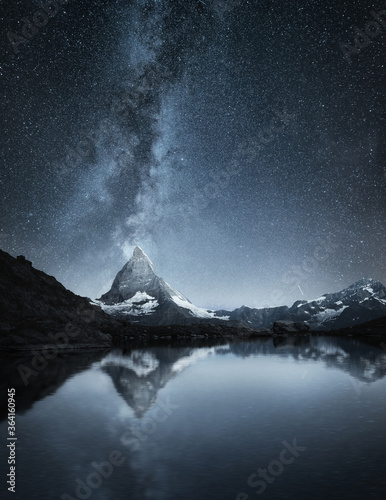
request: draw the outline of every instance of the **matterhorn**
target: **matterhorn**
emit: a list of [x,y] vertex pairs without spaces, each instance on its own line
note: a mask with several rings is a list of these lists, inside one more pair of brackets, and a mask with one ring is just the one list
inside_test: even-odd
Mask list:
[[214,311],[196,307],[187,298],[157,275],[150,259],[139,246],[136,246],[132,257],[117,274],[109,291],[100,297],[97,301],[104,311],[113,316],[147,325],[188,324],[199,322],[208,322],[212,319],[227,320],[227,317],[218,317]]

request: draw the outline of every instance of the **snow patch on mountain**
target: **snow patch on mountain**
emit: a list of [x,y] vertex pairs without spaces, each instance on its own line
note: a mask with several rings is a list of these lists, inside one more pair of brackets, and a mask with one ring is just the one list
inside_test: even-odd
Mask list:
[[172,296],[172,300],[174,301],[176,305],[183,308],[188,309],[193,316],[199,318],[215,318],[223,320],[229,320],[230,316],[225,316],[217,317],[215,311],[213,311],[198,307],[177,296]]
[[170,285],[170,284],[165,281],[164,282],[174,294],[171,298],[173,299],[174,296],[178,297],[180,300],[185,302],[189,304],[191,304],[191,302],[183,295],[177,290]]
[[317,322],[318,324],[322,324],[327,321],[329,321],[334,318],[340,316],[340,315],[345,309],[349,307],[350,306],[346,305],[338,309],[333,309],[327,308],[324,310],[314,315],[312,319],[312,322]]
[[382,304],[386,304],[386,300],[379,297],[377,293],[378,292],[375,292],[373,288],[369,286],[365,287],[362,289],[364,290],[370,294],[369,296],[364,298],[360,303],[362,303],[370,299],[374,299],[381,303]]
[[145,292],[137,291],[134,296],[122,302],[111,305],[107,305],[99,301],[95,301],[106,313],[110,314],[119,313],[127,315],[140,316],[153,314],[159,304],[156,299]]

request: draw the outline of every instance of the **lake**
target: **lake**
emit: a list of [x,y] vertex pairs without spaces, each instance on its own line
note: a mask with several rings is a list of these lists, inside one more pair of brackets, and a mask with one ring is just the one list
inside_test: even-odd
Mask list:
[[[32,357],[2,359],[1,374],[3,395],[11,387],[15,388],[16,414],[16,492],[2,497],[24,500],[84,499],[101,500],[246,500],[260,498],[275,499],[382,499],[386,490],[386,350],[376,343],[366,344],[354,339],[303,336],[291,338],[282,337],[233,343],[173,345],[165,341],[151,347],[137,346],[132,349],[92,352],[57,356],[23,382],[19,367],[31,367]],[[1,474],[4,491],[8,464],[6,409],[1,407]]]

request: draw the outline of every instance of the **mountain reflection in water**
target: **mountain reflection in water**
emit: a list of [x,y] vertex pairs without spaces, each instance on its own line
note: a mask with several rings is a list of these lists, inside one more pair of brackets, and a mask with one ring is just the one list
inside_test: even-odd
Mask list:
[[[295,440],[305,450],[270,483],[265,482],[269,499],[382,498],[386,484],[383,472],[386,438],[385,424],[386,352],[381,346],[367,344],[351,338],[305,337],[279,337],[232,343],[166,345],[59,356],[54,359],[25,386],[18,373],[18,365],[30,363],[29,357],[4,359],[1,368],[2,391],[15,386],[17,414],[17,480],[16,499],[37,498],[41,500],[87,498],[100,500],[179,499],[233,499],[244,500],[257,498],[256,474],[278,458],[285,442],[291,444]],[[112,472],[96,488],[86,485],[97,464],[107,461],[115,449],[124,462],[111,468]],[[6,407],[1,407],[1,429],[6,433]],[[3,478],[7,470],[4,446],[1,458]],[[85,489],[76,489],[82,483]]]

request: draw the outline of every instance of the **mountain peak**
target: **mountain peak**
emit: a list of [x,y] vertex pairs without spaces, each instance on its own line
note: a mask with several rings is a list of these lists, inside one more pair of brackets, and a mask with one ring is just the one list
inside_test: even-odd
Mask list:
[[378,283],[377,281],[371,278],[363,278],[354,283],[349,286],[348,289],[355,289],[364,287],[371,286]]
[[144,270],[147,270],[147,275],[149,271],[148,267],[155,274],[154,266],[149,257],[144,252],[141,247],[137,246],[133,250],[133,255],[130,260],[126,263],[125,267],[134,267],[138,269],[138,272],[144,272]]
[[167,300],[178,299],[190,304],[189,300],[169,285],[161,278],[157,276],[153,264],[149,258],[139,246],[135,246],[133,255],[118,273],[113,282],[111,289],[98,300],[107,305],[121,304],[125,302],[130,301],[136,304],[142,303],[142,309],[147,313],[153,308],[163,303]]
[[134,249],[133,253],[133,257],[138,258],[143,257],[147,257],[147,256],[139,246],[136,246]]

